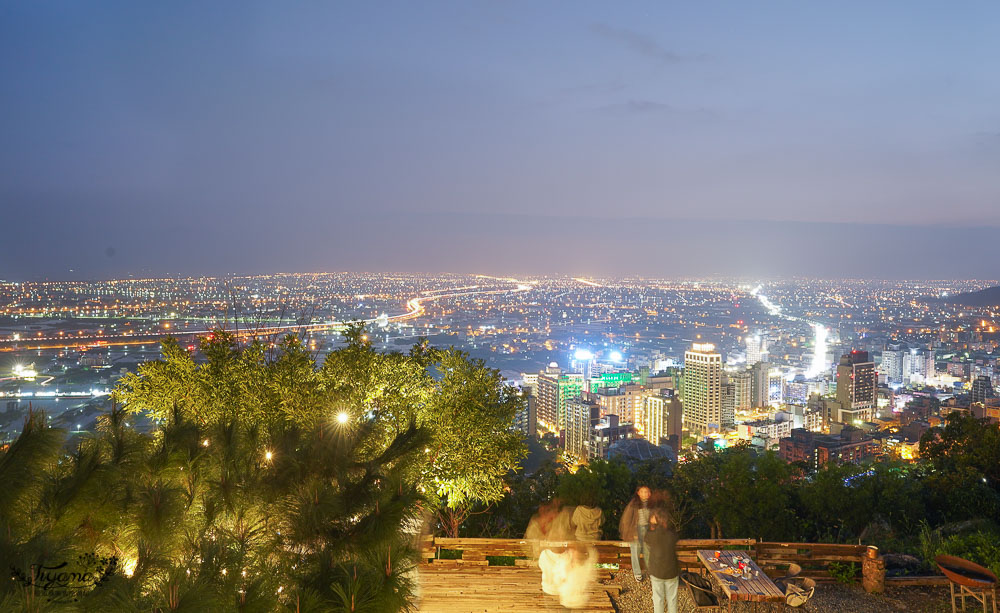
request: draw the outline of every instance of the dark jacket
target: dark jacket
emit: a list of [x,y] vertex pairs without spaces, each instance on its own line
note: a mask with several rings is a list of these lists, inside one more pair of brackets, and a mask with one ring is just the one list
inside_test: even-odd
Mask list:
[[633,497],[624,510],[621,517],[620,524],[620,536],[623,541],[633,541],[637,540],[638,511],[643,504],[638,497]]
[[678,535],[671,527],[660,524],[650,527],[645,537],[645,542],[648,548],[647,559],[647,568],[650,576],[663,580],[676,578],[679,574],[679,564],[676,551]]

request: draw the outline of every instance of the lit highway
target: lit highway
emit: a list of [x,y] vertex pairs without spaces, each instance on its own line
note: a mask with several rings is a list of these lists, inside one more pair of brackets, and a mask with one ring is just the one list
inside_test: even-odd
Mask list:
[[[154,332],[107,334],[74,337],[58,336],[42,336],[34,338],[8,339],[0,340],[0,351],[59,349],[70,347],[102,347],[159,344],[165,337],[187,338],[212,334],[212,329]],[[486,290],[474,285],[427,292],[406,302],[406,312],[390,316],[357,320],[366,324],[410,321],[424,315],[426,311],[425,304],[448,298],[472,295],[485,295],[523,292],[532,289],[531,285],[512,279],[501,279],[515,287],[496,290]],[[251,328],[233,332],[239,337],[244,338],[277,334],[296,331],[309,332],[334,331],[342,329],[353,322],[342,322],[332,321],[312,324],[291,324]]]

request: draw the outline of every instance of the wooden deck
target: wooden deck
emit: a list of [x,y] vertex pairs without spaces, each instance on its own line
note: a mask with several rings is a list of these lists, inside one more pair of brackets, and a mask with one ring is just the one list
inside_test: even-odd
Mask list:
[[[525,613],[537,611],[566,611],[555,597],[544,594],[541,589],[541,574],[531,556],[531,543],[520,539],[440,538],[426,537],[421,546],[422,562],[419,566],[420,601],[418,610],[422,613]],[[791,562],[802,566],[801,576],[824,582],[834,581],[829,569],[831,563],[854,562],[858,567],[858,582],[866,547],[858,545],[759,542],[752,539],[721,539],[717,540],[682,540],[678,542],[678,555],[682,568],[699,572],[703,567],[697,556],[697,550],[744,550],[756,563],[762,572],[771,578],[783,576]],[[590,588],[589,606],[576,612],[613,613],[612,595],[617,596],[620,586],[605,582],[611,578],[609,570],[598,570],[597,580]],[[625,570],[631,567],[628,544],[620,541],[599,541],[590,543],[597,551],[599,563],[613,565]],[[888,579],[886,583],[902,585],[947,585],[945,577],[909,577]],[[515,566],[492,565],[500,561],[490,556],[515,558]],[[567,546],[567,542],[552,542],[544,545],[557,549]],[[441,550],[451,550],[451,555],[442,557]],[[443,559],[459,553],[461,559]]]
[[[554,611],[568,611],[558,603],[557,597],[544,594],[541,589],[541,574],[537,566],[500,566],[445,564],[422,564],[419,569],[421,598],[418,610],[422,613],[522,613]],[[610,579],[610,573],[606,571],[598,575],[598,582],[590,587],[591,597],[587,607],[573,610],[580,613],[614,613],[609,590],[617,591],[618,586],[600,585],[600,579]]]

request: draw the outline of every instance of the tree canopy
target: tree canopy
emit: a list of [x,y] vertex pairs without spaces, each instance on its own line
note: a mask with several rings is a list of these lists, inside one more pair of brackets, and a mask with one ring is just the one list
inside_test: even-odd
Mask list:
[[[32,413],[21,435],[0,453],[0,564],[15,570],[14,578],[0,583],[0,610],[163,611],[390,611],[405,608],[411,595],[415,543],[429,514],[437,506],[493,502],[504,495],[504,476],[517,466],[524,453],[521,438],[510,430],[520,400],[497,373],[462,352],[419,344],[409,354],[376,352],[366,341],[361,325],[348,328],[346,346],[329,354],[321,366],[298,338],[290,336],[273,345],[260,341],[241,342],[222,330],[203,340],[199,357],[170,339],[163,344],[163,357],[122,378],[114,393],[115,404],[93,435],[68,439],[67,433],[49,427],[43,414]],[[51,602],[54,593],[39,589],[37,567],[63,563],[100,567],[100,584],[70,590],[67,602]],[[134,422],[148,415],[153,428],[137,428]]]

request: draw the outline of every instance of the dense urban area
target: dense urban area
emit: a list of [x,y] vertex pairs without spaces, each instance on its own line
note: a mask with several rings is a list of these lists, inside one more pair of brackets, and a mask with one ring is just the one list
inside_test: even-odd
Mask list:
[[721,279],[687,280],[548,278],[507,279],[481,276],[435,275],[290,274],[251,277],[0,283],[0,395],[4,401],[0,424],[5,437],[15,436],[29,404],[47,410],[55,422],[79,432],[91,431],[117,380],[146,360],[158,358],[160,340],[172,335],[194,353],[198,338],[218,328],[275,342],[286,333],[299,333],[319,358],[341,344],[340,331],[347,322],[366,321],[373,345],[382,350],[406,351],[421,338],[436,346],[456,346],[498,370],[527,396],[516,425],[529,436],[549,436],[571,459],[607,458],[620,440],[642,439],[656,450],[618,443],[628,453],[676,454],[695,445],[724,447],[742,440],[760,449],[775,449],[788,461],[841,462],[884,456],[914,459],[921,434],[954,411],[997,419],[1000,404],[992,390],[998,382],[996,307],[955,303],[951,298],[990,287],[991,281],[896,282],[863,280],[754,282]]

